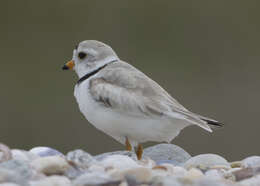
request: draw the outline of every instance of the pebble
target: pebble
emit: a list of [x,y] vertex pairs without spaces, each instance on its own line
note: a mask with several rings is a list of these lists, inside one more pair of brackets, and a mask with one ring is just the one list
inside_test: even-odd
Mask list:
[[69,163],[77,168],[84,169],[86,169],[93,164],[97,163],[97,162],[94,158],[93,156],[92,156],[88,153],[84,151],[79,149],[80,150],[75,150],[68,153],[66,157],[66,158]]
[[182,186],[182,185],[178,180],[178,178],[174,177],[168,176],[166,177],[155,177],[153,180],[153,184],[150,185],[152,186]]
[[63,154],[55,149],[48,147],[36,147],[32,148],[29,152],[30,152],[41,157],[56,156],[64,156]]
[[205,171],[211,168],[227,168],[227,169],[231,168],[229,162],[228,164],[227,160],[220,156],[215,154],[200,154],[202,155],[198,155],[191,158],[184,164],[184,167],[187,169],[194,168],[198,168],[204,171]]
[[142,160],[137,161],[138,165],[140,165],[147,168],[154,168],[152,167],[156,166],[156,162],[148,157],[145,157],[141,159]]
[[32,161],[31,164],[32,167],[39,172],[43,173],[47,175],[58,174],[64,174],[70,167],[70,166],[65,159],[59,156],[49,156],[47,157],[38,158],[38,159]]
[[15,170],[10,170],[2,168],[0,168],[0,183],[5,183],[10,182],[19,184],[24,186],[25,185],[27,184],[27,179],[23,177],[19,174],[16,173]]
[[173,186],[248,186],[260,186],[260,156],[252,156],[239,161],[229,163],[221,156],[214,154],[203,154],[192,157],[182,149],[174,145],[168,144],[162,144],[144,149],[144,155],[141,160],[137,160],[134,152],[122,151],[107,153],[92,157],[89,153],[79,149],[71,151],[65,156],[57,150],[47,147],[37,147],[27,151],[19,149],[10,149],[6,146],[0,146],[0,186],[82,186]]
[[81,170],[75,168],[75,167],[71,167],[64,172],[64,176],[68,177],[70,179],[74,179],[83,174],[84,172]]
[[111,155],[102,160],[100,163],[106,170],[114,169],[123,170],[135,168],[140,167],[140,165],[138,165],[136,161],[132,160],[130,157],[122,155]]
[[257,175],[257,176],[247,179],[244,180],[239,182],[241,185],[242,186],[259,186],[260,184],[260,175]]
[[115,180],[111,178],[111,177],[106,174],[101,174],[98,172],[86,172],[86,173],[80,176],[73,181],[73,186],[87,186],[104,185],[108,183],[114,183],[118,185],[119,185],[120,181]]
[[[214,178],[205,177],[205,176],[199,179],[195,179],[190,182],[190,185],[195,186],[242,186],[240,185],[234,184],[234,182],[227,180],[218,180]],[[182,185],[185,185],[186,184],[185,179],[183,183],[182,181]]]
[[249,167],[253,168],[254,167],[260,167],[260,156],[252,156],[248,157],[243,160],[242,161],[241,163],[242,167],[248,168]]
[[201,172],[202,171],[196,168],[191,168],[188,172],[185,177],[191,179],[196,179],[201,177],[205,175]]
[[150,158],[159,164],[166,160],[170,160],[170,162],[174,165],[178,165],[182,164],[192,157],[186,151],[179,147],[175,145],[171,144],[159,144],[145,149],[144,150],[144,156],[146,156]]
[[44,178],[40,180],[34,181],[32,181],[28,184],[31,186],[71,186],[71,181],[67,178],[63,176],[50,176],[45,178]]
[[0,186],[20,186],[18,184],[12,183],[4,183],[0,184]]
[[39,158],[39,156],[32,153],[28,151],[17,149],[13,149],[11,150],[12,156],[12,158],[17,160],[24,161],[31,161],[35,159]]
[[[31,168],[28,162],[19,160],[15,160],[14,159],[7,161],[0,164],[0,169],[3,171],[8,170],[14,173],[17,178],[14,177],[13,179],[17,179],[18,180],[22,179],[27,180],[33,179],[36,175],[36,172],[33,170]],[[6,173],[8,173],[7,171]]]
[[[104,159],[113,155],[120,155],[127,156],[136,161],[137,160],[136,155],[133,151],[114,151],[116,152],[111,152],[105,153],[98,155],[97,154],[94,158],[99,161]],[[142,157],[145,158],[145,156]]]
[[180,177],[183,176],[185,176],[186,175],[188,171],[182,167],[175,166],[173,170],[173,174]]
[[11,158],[12,160],[12,154],[8,146],[4,145],[5,144],[0,143],[0,163],[6,161],[10,160]]
[[247,167],[249,168],[244,168],[237,171],[234,171],[233,174],[235,176],[235,180],[238,181],[240,181],[254,176],[260,173],[260,167],[256,168],[255,168]]
[[219,170],[213,169],[212,170],[208,170],[205,174],[205,176],[210,178],[220,180],[218,179],[223,179],[224,177],[223,172],[222,174]]
[[242,162],[240,161],[234,161],[236,162],[231,162],[230,164],[231,168],[238,168],[242,167]]
[[111,176],[112,177],[118,180],[129,179],[135,180],[138,183],[145,183],[149,182],[152,178],[152,170],[147,168],[141,167],[137,167],[139,168],[135,168],[122,171],[117,171],[112,173]]

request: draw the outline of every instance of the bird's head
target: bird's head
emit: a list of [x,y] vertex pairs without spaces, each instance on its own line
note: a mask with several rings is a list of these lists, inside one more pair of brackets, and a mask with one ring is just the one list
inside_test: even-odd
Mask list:
[[75,70],[75,71],[79,77],[80,78],[89,73],[111,62],[119,59],[118,57],[111,47],[101,42],[93,40],[87,40],[81,42],[77,45],[73,51],[73,53],[72,60],[68,62],[63,66],[63,70],[67,70],[71,69]]

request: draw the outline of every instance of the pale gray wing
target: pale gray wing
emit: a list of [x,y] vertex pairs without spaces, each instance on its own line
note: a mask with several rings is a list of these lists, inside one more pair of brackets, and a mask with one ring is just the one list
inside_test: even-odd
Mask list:
[[109,65],[101,71],[98,76],[90,81],[90,92],[95,100],[101,103],[105,106],[123,113],[125,114],[150,116],[151,117],[155,116],[156,117],[169,117],[181,119],[185,120],[189,123],[197,125],[211,132],[211,130],[206,121],[202,120],[199,115],[190,112],[186,109],[177,101],[173,98],[162,88],[159,85],[144,74],[132,66],[127,63],[123,62],[117,62]]

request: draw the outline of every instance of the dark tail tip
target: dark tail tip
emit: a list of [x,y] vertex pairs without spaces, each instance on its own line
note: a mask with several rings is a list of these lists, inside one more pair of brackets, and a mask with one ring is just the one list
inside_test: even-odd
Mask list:
[[202,120],[207,122],[207,124],[212,125],[216,127],[222,127],[225,125],[223,123],[216,121],[212,120],[202,119]]

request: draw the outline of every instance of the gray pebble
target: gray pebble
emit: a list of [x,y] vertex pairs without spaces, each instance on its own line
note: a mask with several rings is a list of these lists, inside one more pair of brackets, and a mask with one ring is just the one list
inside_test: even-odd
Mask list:
[[30,152],[41,157],[54,156],[64,156],[63,154],[55,149],[48,147],[36,147],[32,148],[29,152]]
[[25,185],[26,183],[26,179],[21,176],[18,174],[13,170],[9,170],[4,168],[0,168],[0,183],[10,182],[17,183],[22,183],[20,184]]
[[254,167],[260,167],[260,156],[250,156],[252,157],[248,157],[243,160],[242,160],[241,164],[243,165],[241,166],[246,168],[249,167],[253,168]]
[[4,162],[0,164],[0,168],[9,170],[14,171],[16,175],[18,175],[24,179],[28,180],[32,178],[35,174],[35,173],[31,168],[28,162],[19,160],[11,160]]
[[10,150],[9,147],[1,143],[0,144],[0,163],[6,161],[10,160],[11,158],[12,160],[12,155]]
[[146,156],[150,158],[156,162],[160,163],[160,161],[170,160],[172,164],[177,165],[179,165],[185,162],[192,157],[186,152],[186,151],[179,147],[175,145],[171,144],[160,144],[144,149],[144,156]]
[[227,161],[227,160],[220,156],[215,154],[200,154],[202,155],[198,155],[191,158],[184,164],[184,167],[187,169],[194,168],[198,168],[204,171],[208,170],[209,169],[214,167],[215,166],[222,166],[228,168],[230,168],[230,164]]
[[75,179],[80,176],[84,173],[84,171],[77,169],[73,167],[70,167],[69,169],[64,172],[64,175],[70,179],[72,180]]
[[93,156],[88,153],[84,151],[79,149],[80,150],[75,150],[68,153],[66,157],[66,158],[69,163],[77,168],[84,169],[86,169],[91,165],[95,163],[96,163],[96,161]]

